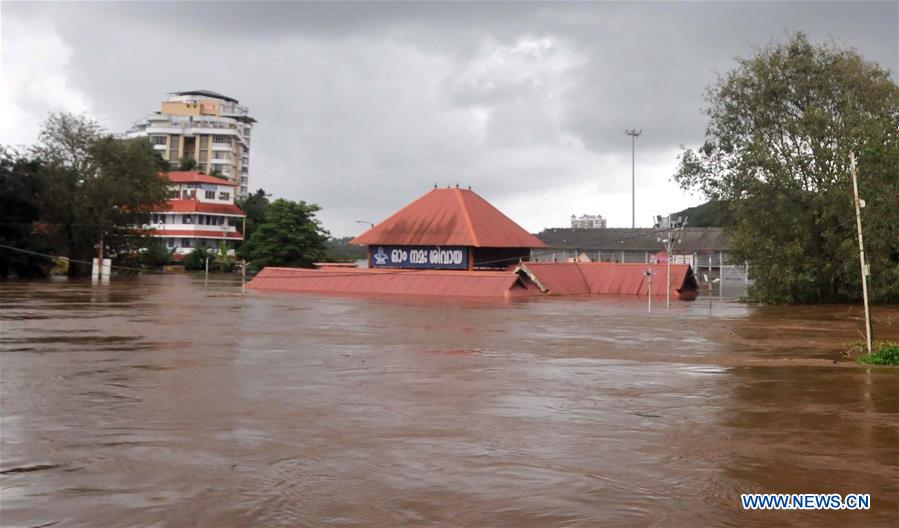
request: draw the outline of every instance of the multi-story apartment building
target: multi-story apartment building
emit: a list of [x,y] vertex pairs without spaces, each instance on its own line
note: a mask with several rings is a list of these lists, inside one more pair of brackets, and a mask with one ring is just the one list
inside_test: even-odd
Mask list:
[[161,175],[169,180],[169,198],[165,210],[151,212],[151,223],[147,228],[152,231],[153,236],[164,239],[167,248],[182,256],[199,247],[218,249],[223,241],[229,250],[233,250],[244,238],[237,229],[238,223],[242,223],[247,215],[234,203],[236,184],[225,180],[195,171],[174,171]]
[[571,215],[571,228],[576,229],[595,229],[606,228],[607,222],[601,215],[588,215],[584,214],[579,219],[575,215]]
[[247,108],[239,105],[236,99],[206,90],[174,92],[161,105],[161,110],[139,120],[126,132],[125,137],[148,137],[153,145],[175,169],[185,160],[194,160],[199,171],[220,176],[237,185],[238,198],[248,194],[250,141],[251,129],[256,120],[249,116]]

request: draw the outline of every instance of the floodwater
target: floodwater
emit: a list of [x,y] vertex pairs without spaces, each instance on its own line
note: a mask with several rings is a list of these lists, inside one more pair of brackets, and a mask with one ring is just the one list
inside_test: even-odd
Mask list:
[[[96,286],[84,281],[0,282],[2,445],[0,523],[4,526],[435,526],[895,526],[899,517],[899,368],[866,368],[840,357],[846,343],[858,339],[862,312],[850,306],[760,307],[718,302],[675,303],[668,312],[657,301],[650,316],[642,299],[629,298],[552,298],[509,302],[331,297],[246,292],[231,277],[211,280],[185,275],[154,275]],[[871,494],[870,511],[743,512],[739,494],[753,492]],[[899,307],[876,309],[881,337],[899,337]]]

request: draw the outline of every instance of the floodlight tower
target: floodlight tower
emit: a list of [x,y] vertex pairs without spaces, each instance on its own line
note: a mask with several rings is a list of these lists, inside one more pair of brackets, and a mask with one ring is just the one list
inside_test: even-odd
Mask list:
[[635,228],[635,142],[636,138],[643,134],[643,130],[629,129],[625,130],[625,134],[632,137],[632,228]]
[[654,224],[654,228],[657,233],[657,241],[665,246],[667,257],[666,302],[666,308],[670,308],[670,279],[672,248],[683,242],[682,234],[687,222],[687,217],[679,216],[673,219],[671,215],[664,217],[657,215]]

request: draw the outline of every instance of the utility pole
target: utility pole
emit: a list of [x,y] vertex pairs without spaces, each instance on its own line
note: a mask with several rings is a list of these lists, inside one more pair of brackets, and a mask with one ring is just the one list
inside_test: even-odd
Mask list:
[[671,277],[670,273],[671,271],[672,249],[675,245],[682,242],[682,233],[687,222],[687,217],[678,216],[674,222],[670,214],[665,218],[657,214],[653,228],[658,231],[657,241],[665,246],[667,257],[666,301],[666,308],[670,308]]
[[641,135],[642,135],[643,130],[629,129],[625,130],[625,134],[631,136],[632,140],[632,228],[635,228],[635,139]]
[[854,203],[857,226],[857,232],[859,248],[859,253],[865,313],[866,339],[867,350],[869,355],[873,352],[873,334],[870,313],[868,290],[867,284],[870,273],[870,268],[866,260],[863,241],[863,234],[861,216],[861,208],[865,207],[865,202],[859,198],[857,179],[857,167],[854,152],[850,152],[850,170],[852,179],[854,196]]

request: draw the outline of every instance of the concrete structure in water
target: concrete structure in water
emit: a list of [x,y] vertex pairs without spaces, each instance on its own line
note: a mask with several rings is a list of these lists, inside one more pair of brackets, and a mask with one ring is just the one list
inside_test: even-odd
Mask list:
[[175,169],[185,160],[195,160],[197,170],[210,174],[217,172],[224,178],[235,184],[239,198],[248,194],[250,139],[253,124],[257,121],[249,116],[247,108],[240,105],[237,99],[207,90],[193,90],[172,93],[169,98],[162,102],[160,111],[148,115],[138,121],[125,133],[125,137],[149,137],[151,143]]
[[[471,190],[455,188],[440,189],[436,188],[356,238],[351,243],[368,245],[370,268],[348,268],[344,265],[319,264],[319,269],[265,268],[246,286],[251,289],[381,296],[390,295],[423,295],[441,297],[513,298],[552,295],[647,295],[650,290],[650,276],[657,277],[652,295],[663,297],[667,291],[658,278],[663,276],[667,267],[657,264],[651,265],[596,262],[584,263],[530,263],[531,254],[545,249],[545,245]],[[671,293],[676,297],[691,299],[696,297],[697,284],[690,265],[671,264]]]

